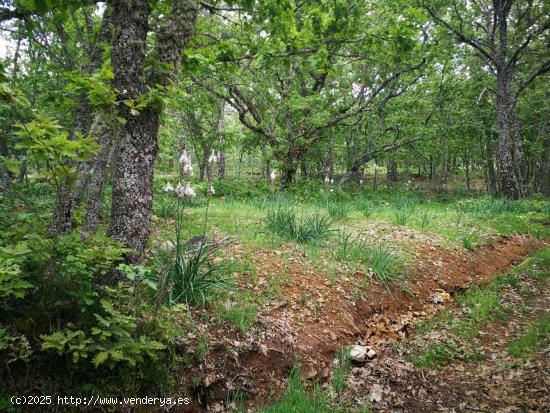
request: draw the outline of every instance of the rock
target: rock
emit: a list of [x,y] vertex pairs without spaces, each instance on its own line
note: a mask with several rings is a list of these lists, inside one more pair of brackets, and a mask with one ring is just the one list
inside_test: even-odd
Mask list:
[[350,351],[350,358],[354,361],[361,363],[365,362],[368,359],[373,359],[378,354],[375,350],[368,346],[354,345]]
[[371,392],[369,397],[371,401],[379,403],[382,399],[383,390],[382,386],[378,384],[374,384],[371,389]]
[[269,351],[267,345],[263,344],[262,343],[259,347],[259,352],[266,357],[267,357]]
[[435,304],[443,304],[446,302],[451,301],[451,297],[447,292],[440,290],[442,291],[437,291],[432,294],[430,298],[430,301]]
[[318,375],[318,372],[314,368],[310,366],[308,369],[303,371],[302,374],[302,378],[305,380],[310,380],[314,378]]
[[330,338],[332,341],[336,341],[337,339],[337,335],[332,331],[330,331],[329,334]]
[[175,243],[169,240],[166,240],[159,245],[159,249],[162,251],[168,252],[169,251],[174,250],[176,246]]
[[350,356],[351,360],[358,362],[365,362],[367,356],[368,348],[367,346],[353,345],[350,351]]

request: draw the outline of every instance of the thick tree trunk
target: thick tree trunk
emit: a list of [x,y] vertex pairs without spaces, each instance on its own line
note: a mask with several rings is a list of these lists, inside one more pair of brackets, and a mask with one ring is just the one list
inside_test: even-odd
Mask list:
[[[142,257],[149,237],[153,191],[153,168],[158,149],[157,139],[162,108],[159,104],[152,104],[142,109],[135,115],[126,104],[119,105],[119,115],[125,122],[119,134],[114,161],[111,218],[109,233],[114,239],[134,249],[134,252],[127,257],[128,262],[139,262]],[[114,74],[114,83],[118,92],[117,101],[136,101],[148,91],[145,79],[145,62],[148,25],[150,10],[147,0],[115,0],[113,10],[113,20],[116,32],[112,50],[112,63]],[[155,57],[157,67],[153,69],[149,82],[152,86],[158,85],[167,86],[179,71],[181,54],[187,41],[193,34],[198,8],[194,1],[182,0],[173,2],[172,13],[168,22],[159,29],[156,42]]]
[[513,199],[518,199],[520,196],[520,190],[514,166],[514,161],[512,155],[512,138],[511,134],[512,130],[513,111],[513,107],[511,99],[509,75],[506,70],[498,68],[497,72],[496,97],[497,127],[499,138],[498,152],[500,181],[502,193],[507,197]]
[[[150,214],[152,203],[153,166],[157,153],[157,135],[159,124],[158,111],[149,106],[133,114],[127,105],[120,104],[118,116],[124,120],[117,143],[113,168],[113,184],[111,214],[109,234],[113,239],[133,248],[135,252],[129,258],[130,263],[139,261],[144,251],[149,236]],[[114,1],[113,20],[116,32],[111,55],[115,86],[118,92],[117,101],[137,101],[146,91],[146,86],[144,70],[146,42],[150,10],[146,0],[134,0],[128,1]]]

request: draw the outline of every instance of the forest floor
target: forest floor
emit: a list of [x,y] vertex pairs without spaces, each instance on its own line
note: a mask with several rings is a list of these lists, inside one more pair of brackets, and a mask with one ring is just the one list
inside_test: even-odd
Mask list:
[[[230,236],[234,242],[224,250],[224,258],[235,261],[238,289],[221,296],[217,304],[193,310],[196,329],[181,340],[182,348],[191,348],[199,362],[182,370],[181,379],[193,392],[194,403],[180,411],[245,412],[260,408],[264,412],[332,412],[519,411],[548,412],[548,344],[548,292],[544,285],[550,271],[550,250],[543,241],[528,234],[521,235],[512,229],[507,234],[491,229],[491,225],[503,225],[508,219],[480,220],[475,224],[476,242],[474,247],[465,242],[464,231],[474,225],[472,220],[437,212],[439,205],[428,205],[436,218],[426,227],[412,218],[407,225],[396,225],[380,207],[376,218],[366,220],[353,215],[339,219],[339,236],[321,247],[304,245],[258,236],[262,216],[247,203],[231,209],[216,203],[211,209],[210,237]],[[363,265],[355,250],[370,245],[385,245],[400,258],[398,271],[389,279],[379,277],[369,265]],[[545,342],[545,346],[525,349],[512,355],[513,340],[533,333],[530,329],[536,328],[535,345]],[[285,399],[296,397],[292,377],[298,364],[300,369],[298,382],[309,390],[297,397],[302,401],[285,406]],[[349,350],[368,352],[368,356],[354,353],[350,360]],[[228,224],[226,210],[233,214]],[[352,238],[354,247],[346,246]]]

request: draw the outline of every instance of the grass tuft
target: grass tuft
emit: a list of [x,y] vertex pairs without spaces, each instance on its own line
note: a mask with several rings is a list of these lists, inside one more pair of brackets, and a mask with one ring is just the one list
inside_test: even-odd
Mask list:
[[303,244],[314,242],[321,242],[329,238],[332,232],[331,226],[332,224],[330,218],[323,216],[318,213],[306,214],[299,216],[294,209],[283,207],[276,207],[268,210],[265,221],[268,231],[282,238],[297,242]]

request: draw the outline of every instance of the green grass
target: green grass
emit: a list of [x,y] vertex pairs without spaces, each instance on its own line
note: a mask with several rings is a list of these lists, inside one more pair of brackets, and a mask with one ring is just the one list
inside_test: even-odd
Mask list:
[[402,258],[385,245],[379,245],[366,250],[367,258],[367,264],[373,271],[379,282],[389,291],[391,286],[400,283],[403,277],[403,269],[404,267]]
[[293,208],[280,207],[276,207],[268,210],[265,220],[266,227],[269,232],[282,238],[302,244],[324,241],[329,238],[332,232],[332,222],[328,217],[321,215],[317,212],[311,213],[302,213],[300,216]]
[[441,343],[432,343],[424,350],[411,358],[412,364],[417,368],[439,369],[452,362],[457,361],[466,361],[483,359],[483,355],[476,353],[471,353],[460,347],[453,340],[448,340]]
[[497,318],[504,319],[508,311],[503,305],[499,295],[499,281],[495,281],[486,287],[474,287],[464,295],[457,297],[457,302],[463,307],[465,316],[464,318],[453,325],[453,330],[460,336],[466,339],[471,339],[477,336],[480,328],[487,322]]
[[350,234],[341,230],[338,234],[338,244],[335,252],[335,256],[337,260],[341,261],[362,263],[372,270],[377,280],[389,290],[391,286],[402,283],[404,274],[405,263],[403,257],[399,254],[393,251],[387,245],[366,246],[359,238],[355,238]]
[[532,354],[535,350],[547,347],[550,343],[550,314],[543,314],[539,319],[529,324],[522,335],[517,339],[510,342],[507,347],[508,353],[513,356],[519,358],[523,358]]
[[328,214],[332,219],[339,220],[343,220],[347,218],[352,211],[352,207],[349,203],[341,202],[336,202],[334,203],[329,203],[327,206],[327,210]]
[[350,348],[345,348],[336,354],[336,357],[338,362],[337,366],[333,370],[331,380],[331,385],[335,392],[339,394],[348,387],[347,377],[351,369],[351,365]]
[[241,294],[231,302],[219,303],[215,305],[215,314],[216,320],[219,324],[228,323],[234,326],[239,332],[244,333],[250,330],[256,321],[257,311],[257,307],[249,295],[245,294]]
[[257,410],[256,413],[333,413],[335,410],[327,405],[326,395],[318,389],[314,389],[312,393],[308,392],[300,378],[299,373],[300,369],[299,364],[292,369],[286,391],[279,400],[273,404]]

